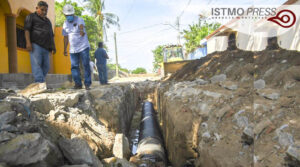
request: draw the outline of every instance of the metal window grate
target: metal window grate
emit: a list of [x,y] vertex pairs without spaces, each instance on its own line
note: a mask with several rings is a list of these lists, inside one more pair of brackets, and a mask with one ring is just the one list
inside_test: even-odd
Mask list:
[[26,45],[25,32],[23,27],[18,25],[17,25],[16,29],[17,37],[17,47],[20,48],[26,49]]

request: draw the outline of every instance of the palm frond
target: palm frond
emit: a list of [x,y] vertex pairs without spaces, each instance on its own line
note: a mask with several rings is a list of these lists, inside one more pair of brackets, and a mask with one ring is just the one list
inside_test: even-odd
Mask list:
[[116,19],[117,22],[119,22],[119,17],[116,15],[112,13],[103,13],[104,17],[115,19]]
[[[86,8],[90,11],[95,18],[100,30],[103,34],[102,35],[105,35],[105,38],[107,38],[106,31],[111,26],[117,26],[119,30],[120,28],[119,21],[119,17],[116,15],[112,13],[103,13],[103,11],[105,8],[105,0],[84,0],[84,2],[87,2]],[[100,34],[100,39],[101,37],[101,33]],[[103,36],[102,37],[103,39]]]
[[119,17],[114,14],[110,13],[106,13],[102,14],[104,15],[104,20],[107,24],[117,26],[118,28],[119,29],[120,29],[119,18]]
[[105,38],[106,43],[108,40],[107,36],[107,32],[105,26],[103,28],[103,34]]
[[[104,10],[105,8],[105,0],[103,0],[101,4],[101,10]],[[98,0],[100,1],[102,0]]]

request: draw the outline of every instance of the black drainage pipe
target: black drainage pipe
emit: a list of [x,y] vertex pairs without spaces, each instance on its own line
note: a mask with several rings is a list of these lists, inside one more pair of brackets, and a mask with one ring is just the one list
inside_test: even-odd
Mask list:
[[141,167],[145,167],[154,165],[163,167],[167,165],[167,161],[163,144],[163,138],[160,131],[153,105],[151,102],[146,101],[143,105],[142,116],[141,118],[140,129],[139,141],[137,150],[137,154],[134,158],[130,159]]

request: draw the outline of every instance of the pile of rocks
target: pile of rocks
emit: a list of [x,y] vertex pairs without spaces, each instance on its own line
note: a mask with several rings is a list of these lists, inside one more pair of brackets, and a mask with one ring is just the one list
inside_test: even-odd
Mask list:
[[[130,155],[128,140],[124,135],[129,131],[131,120],[133,116],[139,95],[136,93],[135,86],[119,84],[94,88],[90,91],[81,90],[77,91],[71,90],[60,90],[31,95],[27,98],[19,95],[13,91],[4,90],[0,90],[0,161],[2,166],[7,166],[12,167],[17,166],[36,167],[59,166],[83,166],[98,167],[104,164],[113,166],[119,164],[127,166],[135,166],[127,161]],[[123,133],[119,135],[115,134]]]

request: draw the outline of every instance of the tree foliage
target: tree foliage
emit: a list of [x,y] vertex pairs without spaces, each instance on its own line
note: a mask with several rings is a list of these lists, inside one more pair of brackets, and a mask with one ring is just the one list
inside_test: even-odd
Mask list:
[[142,68],[143,67],[139,67],[137,68],[131,72],[133,73],[131,74],[146,74],[147,73],[146,69]]
[[84,19],[85,23],[86,30],[88,37],[89,42],[90,44],[91,56],[94,61],[94,52],[96,51],[98,44],[98,43],[100,40],[99,36],[97,35],[95,35],[99,32],[99,28],[95,19],[93,16],[83,15],[82,18]]
[[[111,70],[116,70],[116,64],[107,64],[107,67]],[[130,71],[128,69],[124,68],[121,67],[119,63],[118,68],[119,70],[124,72],[129,73]]]
[[189,53],[194,51],[194,49],[198,48],[200,45],[200,41],[217,29],[219,26],[220,28],[220,23],[209,23],[205,22],[202,24],[200,20],[198,24],[189,25],[189,29],[183,31],[184,37],[186,39],[186,43],[184,44],[186,49],[186,52]]
[[104,37],[104,34],[107,39],[106,33],[106,29],[109,29],[111,25],[116,26],[119,28],[120,28],[119,21],[119,17],[116,15],[112,13],[103,13],[103,11],[105,8],[105,0],[85,0],[83,1],[88,2],[87,8],[92,14],[95,18],[97,22],[99,27],[99,31],[98,35],[101,41],[103,41]]
[[77,3],[75,2],[70,1],[72,0],[65,0],[60,3],[57,1],[55,1],[55,8],[56,20],[56,24],[55,22],[56,27],[62,27],[65,20],[65,17],[63,13],[63,8],[66,4],[70,4],[74,7],[75,11],[75,15],[77,16],[81,16],[83,11],[84,11],[84,8],[83,7],[79,7]]
[[161,66],[162,61],[163,63],[163,50],[164,46],[160,45],[158,46],[153,50],[152,51],[154,57],[153,66],[153,71],[156,72],[157,72],[157,71]]

